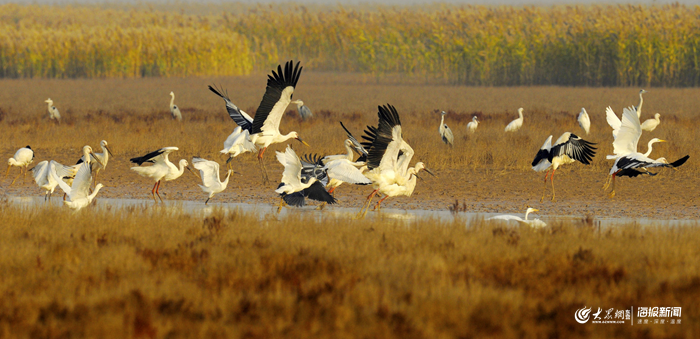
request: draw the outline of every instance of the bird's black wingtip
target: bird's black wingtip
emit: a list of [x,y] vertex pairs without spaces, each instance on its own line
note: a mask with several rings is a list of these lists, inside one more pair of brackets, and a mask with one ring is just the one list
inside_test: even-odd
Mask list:
[[670,164],[673,167],[678,167],[682,165],[689,159],[689,155],[687,155],[682,158]]

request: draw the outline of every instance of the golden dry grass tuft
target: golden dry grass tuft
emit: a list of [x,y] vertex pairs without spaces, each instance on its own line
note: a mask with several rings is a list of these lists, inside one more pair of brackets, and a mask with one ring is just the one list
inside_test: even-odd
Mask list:
[[[540,230],[489,224],[478,218],[447,223],[431,219],[409,223],[390,219],[352,220],[325,218],[322,222],[297,214],[281,220],[233,211],[215,211],[209,216],[190,215],[181,211],[146,207],[89,209],[74,213],[58,207],[22,208],[3,201],[0,205],[0,301],[0,328],[11,337],[119,337],[156,338],[189,337],[335,337],[433,338],[440,337],[619,337],[623,338],[690,337],[698,331],[700,292],[699,263],[696,243],[698,227],[640,227],[630,224],[600,230],[585,223],[554,223],[550,229]],[[574,312],[583,306],[622,309],[644,306],[682,307],[682,325],[580,325],[574,321]]]

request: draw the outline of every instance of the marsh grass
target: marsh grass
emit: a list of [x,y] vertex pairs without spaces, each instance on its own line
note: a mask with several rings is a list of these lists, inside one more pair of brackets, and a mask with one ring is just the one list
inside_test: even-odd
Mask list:
[[[398,338],[475,337],[689,337],[699,329],[700,280],[696,241],[700,231],[697,227],[637,226],[631,223],[600,230],[584,222],[556,223],[543,230],[489,224],[478,218],[442,222],[434,220],[407,222],[390,219],[344,220],[325,218],[322,222],[298,213],[281,220],[233,211],[228,213],[214,210],[208,217],[143,207],[86,209],[76,214],[58,207],[24,208],[2,201],[0,205],[0,292],[2,299],[0,326],[11,337],[300,337],[394,337]],[[580,325],[574,321],[574,312],[582,306],[623,309],[632,306],[682,306],[682,325]]]

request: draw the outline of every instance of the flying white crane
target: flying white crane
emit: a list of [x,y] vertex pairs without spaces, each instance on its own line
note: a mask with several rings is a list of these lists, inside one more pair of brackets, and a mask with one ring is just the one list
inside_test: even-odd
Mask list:
[[582,108],[582,109],[578,116],[577,120],[580,126],[586,133],[586,135],[588,135],[590,131],[590,119],[585,108]]
[[22,173],[26,176],[27,169],[29,165],[33,162],[34,156],[34,152],[29,145],[28,146],[21,148],[17,150],[13,157],[8,159],[8,166],[7,171],[5,176],[8,177],[9,173],[12,166],[16,166],[20,168],[20,172],[14,179],[10,185],[13,185]]
[[[288,145],[284,153],[280,152],[276,152],[277,159],[284,167],[281,183],[275,191],[277,193],[281,195],[281,200],[278,212],[287,204],[294,206],[304,206],[304,197],[314,198],[312,199],[322,201],[333,204],[337,200],[331,196],[326,191],[323,184],[319,182],[315,176],[309,175],[302,177],[302,171],[303,167],[300,159],[291,147]],[[304,191],[311,188],[311,191]]]
[[633,109],[624,109],[620,125],[617,134],[613,143],[614,152],[615,156],[608,156],[609,159],[616,159],[609,173],[609,177],[604,186],[604,190],[610,186],[610,181],[612,184],[612,189],[609,195],[611,198],[615,196],[615,180],[616,176],[624,176],[635,177],[642,174],[656,175],[648,172],[648,168],[659,167],[669,167],[674,168],[680,166],[686,162],[689,157],[688,155],[672,163],[668,163],[665,158],[660,158],[655,160],[648,157],[651,153],[653,143],[665,141],[655,138],[649,142],[647,153],[643,154],[637,151],[639,139],[642,133],[639,117]]
[[508,124],[505,129],[505,132],[514,132],[520,129],[522,126],[524,118],[523,117],[523,108],[519,108],[518,111],[519,117]]
[[156,194],[161,201],[163,201],[159,194],[159,190],[161,181],[166,180],[166,176],[173,179],[179,177],[184,171],[184,167],[188,166],[185,159],[180,160],[180,170],[170,161],[168,157],[171,152],[179,150],[177,147],[165,147],[140,157],[130,159],[131,162],[141,165],[144,163],[153,163],[153,165],[145,167],[131,167],[132,170],[144,177],[150,178],[155,181],[152,191],[152,197],[156,203]]
[[647,131],[653,131],[660,123],[660,114],[656,112],[653,119],[648,119],[641,124],[641,129]]
[[61,117],[58,109],[54,106],[53,107],[53,102],[50,98],[44,101],[49,104],[48,105],[48,110],[50,119],[55,120],[60,124],[60,121]]
[[308,119],[313,117],[313,115],[311,111],[308,107],[309,106],[305,106],[302,100],[298,100],[290,102],[297,105],[297,109],[299,114],[303,121],[305,121]]
[[210,90],[224,99],[230,117],[245,130],[249,130],[251,141],[259,148],[258,157],[264,182],[269,182],[263,159],[264,152],[271,144],[284,142],[290,139],[295,139],[308,146],[299,136],[297,132],[293,131],[283,136],[279,131],[279,127],[282,117],[291,101],[292,96],[303,67],[299,67],[299,61],[295,66],[292,61],[288,61],[285,65],[284,71],[279,64],[276,72],[272,70],[272,75],[268,75],[266,91],[256,111],[254,120],[247,114],[236,107],[230,100],[223,91],[218,91],[210,85]]
[[220,179],[219,166],[217,162],[204,159],[195,156],[192,160],[193,167],[198,170],[199,170],[203,185],[197,185],[206,193],[208,193],[208,197],[205,202],[205,206],[211,198],[216,194],[225,190],[228,184],[230,177],[234,170],[228,168],[226,177],[223,183]]
[[[92,155],[97,162],[93,168],[95,172],[94,177],[94,181],[96,181],[98,176],[99,172],[100,171],[105,169],[108,163],[109,159],[112,154],[107,141],[103,140],[99,143],[103,153],[95,153]],[[78,160],[77,165],[85,161],[85,154]]]
[[65,205],[76,211],[90,205],[103,186],[100,182],[96,185],[94,191],[90,192],[90,188],[92,180],[91,168],[92,164],[90,161],[80,164],[71,186],[64,182],[59,175],[55,166],[55,162],[49,163],[49,172],[53,179],[67,195],[68,199],[64,201]]
[[467,131],[471,133],[475,133],[479,123],[477,119],[477,116],[473,116],[472,121],[467,124]]
[[237,126],[234,130],[228,137],[224,142],[224,149],[220,151],[220,153],[230,155],[226,162],[227,167],[231,169],[230,161],[235,157],[243,153],[248,152],[253,152],[257,151],[257,147],[254,145],[250,139],[249,130],[244,130],[241,126]]
[[566,132],[557,139],[553,147],[551,143],[552,137],[550,134],[532,162],[532,168],[537,172],[546,171],[544,180],[545,190],[540,201],[543,201],[546,190],[546,185],[547,177],[551,171],[550,179],[552,186],[552,201],[555,201],[555,192],[553,180],[554,173],[558,167],[578,161],[586,165],[588,165],[594,156],[596,148],[591,146],[595,144],[582,139],[574,134]]
[[536,228],[546,227],[548,225],[543,221],[536,218],[532,220],[528,220],[528,214],[539,211],[538,209],[531,208],[527,208],[524,219],[517,216],[509,215],[502,215],[494,216],[485,220],[491,220],[516,221],[521,224],[530,226]]
[[50,173],[50,166],[54,170],[58,178],[64,179],[67,178],[74,178],[81,164],[70,166],[63,165],[53,160],[49,161],[44,160],[38,163],[35,167],[31,169],[35,182],[39,187],[45,190],[45,201],[50,199],[55,189],[58,185],[58,183]]
[[170,92],[171,99],[170,104],[170,108],[171,114],[173,119],[180,121],[182,120],[182,115],[179,109],[174,103],[174,99],[175,97],[174,92]]
[[438,130],[443,142],[449,145],[450,146],[454,146],[453,142],[454,138],[453,134],[451,130],[444,122],[445,115],[448,114],[444,111],[442,111],[441,114],[441,120],[440,125]]
[[640,100],[639,105],[635,107],[635,108],[638,118],[642,117],[641,116],[643,101],[642,93],[643,94],[648,92],[643,89],[641,89],[639,93]]
[[367,159],[368,172],[363,173],[372,181],[374,190],[368,197],[358,215],[364,216],[369,208],[372,198],[377,194],[385,194],[383,198],[379,200],[374,209],[380,209],[382,201],[391,196],[411,196],[416,186],[417,173],[424,169],[432,175],[431,171],[425,168],[425,165],[421,162],[416,163],[414,167],[408,168],[414,152],[410,145],[402,139],[402,127],[398,113],[393,106],[387,105],[378,107],[378,127],[370,130],[364,138],[370,142]]

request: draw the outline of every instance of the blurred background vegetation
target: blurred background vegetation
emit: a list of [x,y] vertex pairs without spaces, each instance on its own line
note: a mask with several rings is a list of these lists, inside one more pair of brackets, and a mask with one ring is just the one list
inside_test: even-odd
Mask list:
[[496,85],[673,86],[700,86],[700,7],[680,5],[606,5],[533,7],[440,5],[408,6],[332,6],[211,4],[199,5],[185,3],[152,5],[0,5],[0,78],[78,78],[170,76],[228,76],[265,72],[288,58],[301,59],[308,70],[335,72],[353,72],[378,76],[397,75],[414,81],[466,85]]

